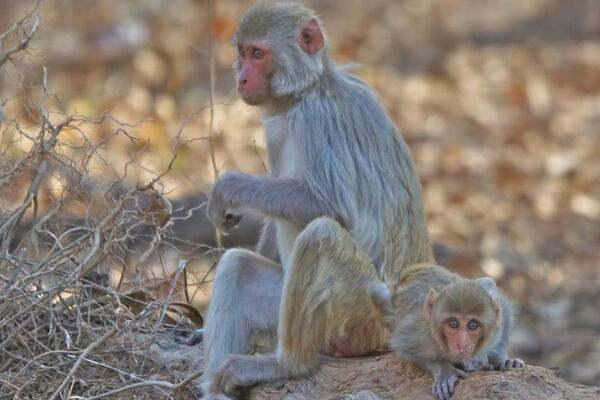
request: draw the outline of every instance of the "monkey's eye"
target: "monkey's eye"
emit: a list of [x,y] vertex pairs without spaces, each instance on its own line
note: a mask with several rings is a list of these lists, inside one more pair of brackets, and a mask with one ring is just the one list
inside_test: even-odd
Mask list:
[[447,323],[448,323],[448,326],[453,329],[457,329],[459,327],[459,323],[457,319],[455,318],[450,318]]
[[477,320],[473,319],[468,322],[467,327],[470,330],[477,330],[475,329],[479,328],[479,322]]
[[256,59],[260,59],[263,55],[265,53],[259,48],[254,48],[252,51],[252,57]]

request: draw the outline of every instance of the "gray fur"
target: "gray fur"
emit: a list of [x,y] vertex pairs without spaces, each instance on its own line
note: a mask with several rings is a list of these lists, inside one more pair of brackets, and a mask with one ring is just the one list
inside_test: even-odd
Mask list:
[[[264,177],[229,171],[216,182],[208,208],[209,217],[218,226],[223,224],[227,210],[239,207],[251,208],[265,215],[269,221],[257,250],[266,257],[228,252],[218,264],[205,333],[206,351],[205,389],[210,392],[233,391],[235,386],[309,373],[318,365],[318,353],[328,346],[328,340],[341,340],[343,351],[367,352],[386,343],[389,332],[370,287],[373,282],[383,282],[392,290],[398,285],[399,271],[406,265],[433,260],[425,219],[420,186],[408,148],[373,92],[359,79],[341,72],[329,59],[326,46],[312,54],[304,53],[297,41],[304,24],[317,17],[314,12],[296,4],[257,5],[244,13],[234,39],[234,45],[256,40],[272,49],[276,67],[269,92],[271,96],[263,105],[270,173]],[[245,355],[252,346],[252,332],[270,332],[277,325],[277,351],[274,356],[255,358]],[[263,301],[272,295],[256,289],[262,284],[281,295],[281,303],[264,305]],[[368,328],[368,333],[339,338],[339,329],[357,326]],[[273,236],[276,240],[282,270],[275,272],[269,259],[273,259]]]
[[[392,347],[401,358],[417,363],[430,372],[434,378],[433,395],[438,400],[448,400],[451,396],[457,381],[465,376],[465,372],[483,369],[505,369],[524,366],[523,361],[517,358],[510,358],[507,352],[509,336],[512,326],[513,311],[509,301],[491,278],[482,278],[474,280],[468,280],[439,266],[426,264],[420,264],[405,268],[400,275],[400,288],[396,293],[393,301],[396,314],[396,324],[391,341]],[[476,299],[488,304],[487,308],[491,309],[494,301],[498,301],[500,306],[499,317],[493,314],[497,323],[486,330],[488,336],[484,338],[479,353],[474,355],[472,359],[463,361],[458,365],[446,352],[435,339],[432,331],[439,328],[434,326],[427,320],[423,311],[427,296],[432,288],[441,296],[451,290],[453,294],[460,294],[460,312],[468,313],[473,307]]]
[[[501,321],[499,331],[493,342],[490,343],[486,352],[480,356],[485,364],[487,361],[487,367],[491,367],[494,369],[505,369],[503,364],[509,360],[508,352],[509,336],[514,324],[514,309],[511,302],[498,287],[496,287],[494,282],[494,289],[490,295],[500,301],[502,311],[501,316]],[[522,361],[517,358],[518,362],[522,363]],[[488,290],[489,286],[483,286]],[[491,278],[486,278],[488,279],[493,281]]]
[[277,231],[275,222],[272,220],[266,220],[263,229],[258,242],[256,246],[256,252],[261,255],[277,263],[280,263],[280,259],[277,246],[277,241],[276,237]]
[[[392,339],[392,347],[400,353],[402,357],[414,361],[421,361],[427,357],[422,353],[430,351],[431,359],[439,357],[439,351],[436,346],[429,331],[429,323],[424,320],[422,309],[430,289],[434,288],[439,292],[449,285],[458,283],[466,279],[439,266],[415,265],[404,270],[402,274],[403,285],[394,298],[395,308],[398,314],[396,326]],[[484,288],[491,298],[496,299],[500,302],[501,312],[501,319],[498,329],[494,330],[493,335],[482,349],[482,353],[475,356],[483,361],[490,357],[497,359],[506,359],[509,336],[513,322],[513,311],[509,300],[500,290],[492,279],[487,277],[474,280]]]
[[[263,331],[271,329],[271,323],[263,324],[262,318],[272,312],[272,305],[265,305],[260,300],[280,287],[276,278],[263,275],[260,282],[254,281],[260,262],[259,258],[249,257],[252,253],[240,250],[230,250],[218,266],[222,271],[215,279],[221,286],[227,273],[231,285],[237,285],[228,292],[234,296],[246,296],[252,289],[249,285],[266,284],[262,295],[258,292],[252,294],[258,299],[245,302],[240,299],[216,296],[211,304],[211,310],[218,307],[222,314],[209,316],[209,321],[220,319],[220,324],[207,324],[207,370],[210,374],[205,381],[203,390],[210,396],[222,393],[234,396],[239,386],[248,386],[261,382],[307,375],[319,365],[319,351],[326,347],[325,338],[340,337],[349,341],[349,348],[354,349],[361,355],[384,348],[389,337],[383,317],[377,313],[369,300],[371,284],[378,279],[367,256],[357,247],[347,231],[333,220],[323,217],[312,221],[297,238],[283,277],[282,299],[279,308],[277,351],[272,355],[252,356],[238,353],[247,353],[252,345],[249,333],[252,327],[261,327]],[[223,346],[226,329],[236,329],[237,338],[231,343],[225,345],[234,350],[229,355],[215,351],[215,346]],[[369,329],[358,332],[346,331],[354,322]],[[254,262],[240,268],[243,260]],[[347,287],[353,288],[352,297],[347,294]],[[236,306],[241,309],[232,312],[232,306]],[[219,287],[221,294],[224,287]]]
[[279,310],[279,299],[281,295],[281,266],[255,253],[241,249],[233,249],[226,252],[222,257],[218,266],[213,287],[213,295],[207,316],[207,322],[204,332],[205,354],[205,376],[210,375],[221,365],[227,354],[232,353],[249,353],[260,335],[273,335],[277,327],[277,317]]
[[476,280],[490,295],[491,296],[495,296],[497,292],[498,293],[496,284],[494,280],[492,278],[488,277],[481,277],[483,278],[479,278]]
[[392,335],[391,344],[393,349],[403,358],[413,362],[430,361],[435,360],[439,354],[439,350],[436,346],[431,334],[428,322],[426,322],[422,311],[426,298],[431,288],[439,289],[459,279],[458,275],[437,266],[414,265],[405,269],[402,276],[401,285],[394,297],[394,308],[397,312],[395,329]]
[[[374,94],[364,83],[357,78],[340,72],[329,59],[325,48],[313,55],[304,54],[296,42],[297,28],[291,36],[289,29],[302,21],[315,18],[314,12],[298,5],[262,5],[252,8],[243,16],[234,42],[264,37],[269,41],[286,44],[290,51],[275,51],[279,55],[299,52],[303,56],[322,59],[323,69],[289,60],[279,60],[282,65],[280,70],[290,74],[289,81],[307,83],[306,87],[277,87],[281,84],[274,81],[272,93],[285,92],[275,98],[277,104],[286,104],[283,110],[273,104],[267,106],[265,117],[268,150],[272,169],[268,177],[257,177],[239,173],[226,174],[217,182],[213,195],[221,195],[220,201],[232,207],[241,205],[255,209],[269,216],[286,219],[302,226],[318,216],[333,217],[349,230],[359,245],[373,260],[379,276],[391,287],[395,287],[396,268],[433,259],[426,226],[420,186],[408,148]],[[297,154],[297,164],[293,170],[293,176],[284,172],[288,156],[282,160],[284,146],[290,146]]]

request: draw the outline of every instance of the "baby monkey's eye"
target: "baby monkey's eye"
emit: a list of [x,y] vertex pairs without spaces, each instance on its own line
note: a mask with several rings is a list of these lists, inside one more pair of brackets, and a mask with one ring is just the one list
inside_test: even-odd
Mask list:
[[448,321],[448,326],[453,329],[457,329],[459,327],[459,323],[457,319],[455,318],[450,318]]
[[252,50],[252,54],[253,58],[258,59],[262,57],[263,56],[263,52],[262,50],[258,48],[255,48]]
[[470,330],[477,330],[475,329],[479,328],[479,322],[477,320],[473,319],[468,322],[467,327]]

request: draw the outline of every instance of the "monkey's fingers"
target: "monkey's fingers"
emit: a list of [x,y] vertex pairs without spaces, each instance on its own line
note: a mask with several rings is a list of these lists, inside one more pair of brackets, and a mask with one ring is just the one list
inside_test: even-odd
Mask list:
[[524,367],[525,363],[521,359],[517,358],[511,359],[513,358],[509,358],[505,360],[504,365],[504,369],[507,370],[513,368],[520,368]]
[[433,393],[437,400],[449,400],[454,392],[454,390],[459,378],[456,374],[451,376],[447,377],[441,379],[434,384],[434,388]]
[[212,393],[217,393],[224,392],[224,386],[227,380],[225,376],[225,370],[222,365],[216,373],[214,377],[213,378],[211,388],[210,388]]
[[201,329],[196,329],[190,333],[189,337],[186,339],[185,343],[189,346],[193,346],[198,344],[202,342],[203,340],[204,333],[204,329],[200,328]]
[[447,385],[445,381],[434,384],[433,393],[434,397],[438,400],[449,400],[451,395],[448,389]]
[[518,358],[514,360],[513,366],[516,368],[521,368],[525,367],[525,362],[521,359]]

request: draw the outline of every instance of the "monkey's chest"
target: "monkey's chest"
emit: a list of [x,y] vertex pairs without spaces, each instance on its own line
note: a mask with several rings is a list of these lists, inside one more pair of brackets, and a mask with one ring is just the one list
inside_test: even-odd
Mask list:
[[277,241],[278,249],[281,261],[284,268],[286,267],[289,256],[290,256],[293,245],[296,238],[299,234],[301,230],[295,225],[285,220],[281,219],[276,219],[277,237]]
[[[276,116],[265,119],[264,122],[267,134],[267,142],[271,167],[271,176],[278,178],[291,178],[301,180],[303,179],[304,169],[301,153],[288,129],[288,123],[287,118],[280,116]],[[298,226],[284,219],[279,218],[275,220],[277,231],[277,242],[280,258],[284,267],[287,263],[295,240],[299,234],[303,227]]]

